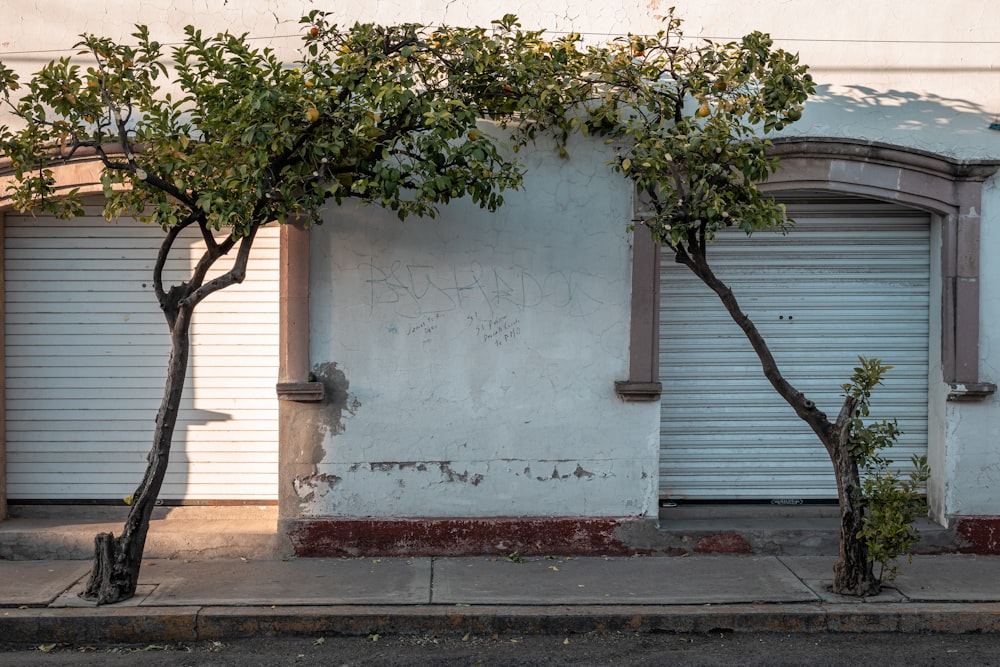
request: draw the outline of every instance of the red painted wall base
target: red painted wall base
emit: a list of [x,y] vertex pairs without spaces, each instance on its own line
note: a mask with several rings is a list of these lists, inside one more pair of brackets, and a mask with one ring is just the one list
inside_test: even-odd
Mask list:
[[303,557],[508,555],[515,552],[521,555],[633,555],[641,551],[622,542],[616,535],[617,529],[642,519],[634,518],[537,518],[345,519],[302,519],[291,522],[286,529],[297,555]]
[[957,552],[962,553],[985,555],[1000,555],[1000,517],[992,516],[964,516],[956,518],[955,525]]
[[[282,521],[282,529],[289,537],[296,555],[307,557],[509,555],[538,556],[550,555],[609,556],[653,555],[774,553],[782,548],[782,537],[793,547],[801,548],[802,534],[780,531],[763,537],[756,533],[725,530],[687,532],[658,529],[643,517],[542,517],[367,519],[323,517]],[[916,553],[954,553],[1000,555],[1000,516],[964,516],[955,518],[952,530],[917,549]],[[836,535],[829,535],[827,541],[828,555],[836,553]]]

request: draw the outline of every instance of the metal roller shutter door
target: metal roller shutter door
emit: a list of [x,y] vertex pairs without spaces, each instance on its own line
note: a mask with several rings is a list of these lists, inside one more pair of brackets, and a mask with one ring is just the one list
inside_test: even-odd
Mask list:
[[[128,219],[111,224],[100,218],[98,206],[88,206],[88,216],[70,222],[8,214],[5,220],[5,326],[8,495],[11,501],[116,501],[131,493],[141,478],[164,383],[170,338],[150,286],[151,270],[163,231]],[[277,409],[274,385],[277,375],[278,293],[278,230],[266,229],[257,237],[246,281],[212,296],[200,305],[193,324],[192,361],[167,475],[160,497],[167,501],[272,500],[277,493]],[[194,251],[176,262],[191,264]],[[174,274],[187,275],[179,264]]]
[[[896,418],[904,435],[889,457],[907,465],[912,454],[927,452],[929,297],[929,216],[889,205],[855,201],[836,205],[788,207],[797,224],[787,236],[763,232],[748,239],[742,232],[721,234],[709,251],[709,260],[766,338],[784,375],[831,416],[838,414],[843,385],[860,355],[877,358],[894,367],[873,398],[873,418]],[[663,385],[661,431],[661,497],[678,500],[810,500],[837,498],[830,461],[817,438],[767,384],[755,354],[714,293],[664,251],[661,269],[660,369]]]

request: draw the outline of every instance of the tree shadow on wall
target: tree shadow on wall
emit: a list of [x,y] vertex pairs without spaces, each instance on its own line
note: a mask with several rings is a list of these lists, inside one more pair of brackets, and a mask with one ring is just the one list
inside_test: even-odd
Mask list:
[[940,96],[929,93],[894,89],[882,90],[860,85],[848,86],[821,85],[808,103],[802,121],[778,136],[816,136],[845,137],[906,146],[960,158],[977,158],[1000,157],[1000,133],[989,129],[990,124],[998,121],[998,113],[970,100]]

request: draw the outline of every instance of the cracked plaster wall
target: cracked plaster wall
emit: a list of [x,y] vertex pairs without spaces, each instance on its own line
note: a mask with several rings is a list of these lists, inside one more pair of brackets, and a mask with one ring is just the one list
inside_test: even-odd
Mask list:
[[328,211],[331,224],[313,229],[311,292],[311,359],[334,361],[349,381],[348,402],[361,406],[340,416],[342,426],[327,430],[322,442],[323,457],[299,491],[304,516],[465,516],[544,515],[633,516],[656,512],[658,404],[625,404],[615,396],[613,382],[627,376],[630,271],[629,190],[604,164],[609,150],[599,141],[579,140],[570,147],[571,160],[561,160],[544,144],[527,152],[526,189],[505,194],[506,204],[493,215],[463,201],[446,207],[438,219],[400,222],[383,211],[346,206]]

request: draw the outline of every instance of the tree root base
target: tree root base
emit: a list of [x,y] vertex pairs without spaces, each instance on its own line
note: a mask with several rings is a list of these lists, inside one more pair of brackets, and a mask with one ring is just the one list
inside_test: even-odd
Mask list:
[[95,550],[93,566],[85,590],[78,595],[83,599],[95,602],[99,605],[115,603],[129,599],[134,596],[137,583],[140,563],[128,564],[122,545],[111,532],[95,535]]

